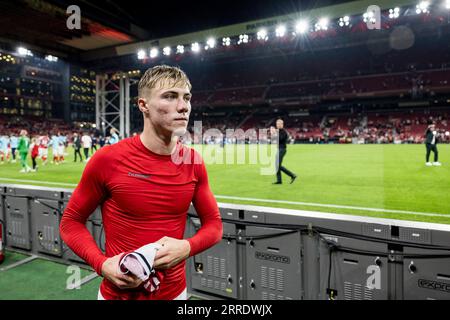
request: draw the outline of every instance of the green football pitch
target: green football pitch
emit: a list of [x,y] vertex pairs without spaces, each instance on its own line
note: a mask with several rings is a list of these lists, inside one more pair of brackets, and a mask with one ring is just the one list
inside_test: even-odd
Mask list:
[[[425,145],[290,145],[282,165],[298,175],[298,179],[291,185],[288,176],[283,176],[283,185],[271,185],[275,178],[273,173],[275,155],[274,150],[255,145],[226,146],[224,150],[218,146],[194,146],[203,155],[206,163],[211,187],[219,202],[233,203],[314,211],[319,215],[324,212],[439,223],[450,223],[450,145],[439,145],[439,159],[443,166],[425,167]],[[38,185],[47,187],[74,188],[78,182],[85,164],[73,162],[72,149],[68,148],[65,164],[57,165],[49,164],[43,167],[38,159],[39,171],[31,173],[19,173],[20,167],[18,163],[6,163],[0,166],[0,183]]]

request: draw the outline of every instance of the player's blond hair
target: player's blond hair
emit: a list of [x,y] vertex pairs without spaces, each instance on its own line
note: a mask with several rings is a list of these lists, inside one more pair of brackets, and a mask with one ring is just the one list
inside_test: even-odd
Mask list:
[[148,69],[141,78],[138,85],[138,96],[143,97],[147,91],[157,87],[162,87],[166,85],[173,87],[183,86],[187,86],[191,90],[192,86],[185,72],[177,67],[165,65],[158,65]]

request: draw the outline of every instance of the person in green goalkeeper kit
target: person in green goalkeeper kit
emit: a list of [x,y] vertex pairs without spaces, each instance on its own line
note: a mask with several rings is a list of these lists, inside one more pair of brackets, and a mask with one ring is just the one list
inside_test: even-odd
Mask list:
[[27,136],[27,131],[25,130],[21,130],[20,133],[20,137],[18,146],[18,150],[20,155],[20,159],[22,168],[20,172],[23,173],[30,172],[31,170],[27,163],[27,158],[29,146],[29,139]]

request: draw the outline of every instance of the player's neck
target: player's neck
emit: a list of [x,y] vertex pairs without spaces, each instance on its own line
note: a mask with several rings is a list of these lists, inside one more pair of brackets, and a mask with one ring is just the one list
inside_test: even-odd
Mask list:
[[176,146],[178,139],[178,137],[170,135],[170,136],[166,135],[156,132],[153,128],[149,127],[144,127],[144,129],[140,136],[141,141],[145,147],[154,153],[162,155],[168,155],[172,154]]

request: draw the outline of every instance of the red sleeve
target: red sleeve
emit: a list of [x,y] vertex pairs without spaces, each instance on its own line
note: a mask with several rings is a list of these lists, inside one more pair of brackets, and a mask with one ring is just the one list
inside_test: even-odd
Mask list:
[[63,240],[75,253],[89,264],[101,276],[101,266],[107,258],[101,251],[97,245],[93,237],[86,227],[86,222],[88,218],[103,201],[107,194],[102,173],[109,162],[106,158],[108,146],[94,154],[87,164],[85,168],[80,181],[73,193],[63,214],[60,226],[60,233]]
[[192,202],[196,210],[201,222],[201,227],[194,236],[188,239],[191,247],[190,256],[195,255],[211,247],[217,243],[222,239],[223,227],[217,203],[209,186],[207,173],[204,162],[202,160],[200,164],[195,164],[196,168],[198,181]]

